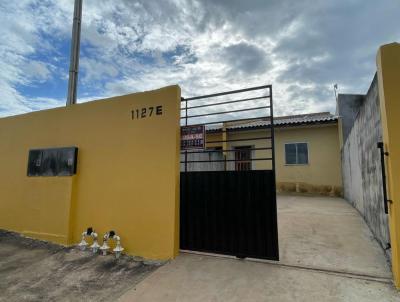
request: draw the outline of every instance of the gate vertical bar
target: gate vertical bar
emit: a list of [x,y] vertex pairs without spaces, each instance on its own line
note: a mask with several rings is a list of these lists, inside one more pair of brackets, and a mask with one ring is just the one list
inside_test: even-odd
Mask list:
[[[272,162],[272,167],[273,187],[274,189],[272,193],[275,206],[275,212],[273,216],[275,218],[275,222],[277,227],[278,222],[278,216],[277,218],[278,213],[277,208],[276,187],[276,181],[275,160],[275,144],[274,123],[273,102],[273,98],[272,85],[270,85],[270,117],[271,140]],[[276,227],[275,232],[276,243],[276,247],[277,259],[275,259],[279,261],[279,253],[278,232],[278,228]]]
[[272,86],[269,87],[270,99],[270,124],[271,140],[272,164],[272,168],[274,176],[274,182],[275,180],[275,151],[274,132],[274,122],[273,105]]
[[[187,126],[188,120],[188,103],[187,99],[183,98],[181,99],[185,100],[185,126]],[[185,172],[187,172],[187,153],[188,153],[186,149],[185,151]]]

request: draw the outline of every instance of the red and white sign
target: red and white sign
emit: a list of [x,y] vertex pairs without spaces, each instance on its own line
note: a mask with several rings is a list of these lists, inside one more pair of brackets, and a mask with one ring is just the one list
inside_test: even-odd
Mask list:
[[205,149],[205,126],[203,125],[196,125],[192,126],[182,126],[181,129],[181,150],[203,149]]

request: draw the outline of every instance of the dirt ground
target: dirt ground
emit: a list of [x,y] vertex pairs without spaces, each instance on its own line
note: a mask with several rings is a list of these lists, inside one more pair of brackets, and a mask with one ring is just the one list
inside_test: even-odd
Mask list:
[[148,264],[128,256],[123,256],[117,260],[111,255],[106,256],[94,255],[89,251],[81,251],[75,248],[67,248],[39,241],[21,237],[13,233],[0,231],[0,301],[14,302],[27,301],[115,301],[127,290],[142,280],[156,269],[159,265]]

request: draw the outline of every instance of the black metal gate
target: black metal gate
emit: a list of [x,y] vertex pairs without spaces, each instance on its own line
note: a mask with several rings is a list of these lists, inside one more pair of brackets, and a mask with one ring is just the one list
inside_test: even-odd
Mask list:
[[[205,127],[207,140],[205,149],[198,150],[181,150],[180,221],[180,249],[232,255],[242,258],[248,257],[275,260],[279,260],[276,198],[272,85],[267,85],[221,93],[182,99],[182,126],[196,125]],[[252,115],[248,116],[249,111]]]

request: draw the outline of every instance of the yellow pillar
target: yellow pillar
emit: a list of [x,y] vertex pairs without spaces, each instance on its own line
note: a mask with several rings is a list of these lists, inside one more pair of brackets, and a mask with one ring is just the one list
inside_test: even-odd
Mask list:
[[389,205],[389,218],[390,238],[392,250],[392,269],[394,278],[394,282],[397,288],[400,288],[400,43],[393,43],[381,46],[377,55],[377,71],[379,87],[379,92],[383,137],[385,149],[389,154],[386,158],[386,165],[388,181],[388,199],[393,200]]

